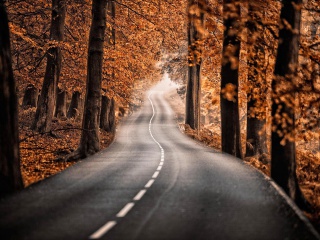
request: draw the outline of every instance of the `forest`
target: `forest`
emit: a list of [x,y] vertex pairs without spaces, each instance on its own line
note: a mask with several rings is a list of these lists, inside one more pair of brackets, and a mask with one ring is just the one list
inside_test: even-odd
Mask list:
[[147,0],[143,1],[125,0],[38,0],[0,0],[0,181],[0,197],[10,194],[57,173],[106,147],[113,141],[119,121],[141,107],[146,91],[166,75],[178,85],[177,93],[186,106],[176,111],[179,128],[191,137],[212,147],[237,157],[257,168],[272,178],[303,211],[315,226],[320,229],[320,6],[319,0],[256,0]]

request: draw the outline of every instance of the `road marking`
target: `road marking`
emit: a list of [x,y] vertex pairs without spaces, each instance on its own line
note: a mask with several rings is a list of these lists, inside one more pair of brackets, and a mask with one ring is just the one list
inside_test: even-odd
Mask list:
[[134,203],[131,202],[125,205],[125,206],[116,216],[120,218],[126,216],[129,211],[133,208],[134,204]]
[[[144,187],[145,188],[150,188],[153,184],[155,180],[158,176],[159,175],[159,171],[161,170],[164,163],[164,150],[160,143],[155,139],[152,133],[152,121],[155,115],[155,111],[154,106],[150,98],[151,94],[148,97],[152,107],[153,114],[149,122],[149,132],[153,140],[159,147],[161,151],[160,163],[153,175],[152,178],[147,183]],[[117,223],[116,221],[108,221],[108,222],[91,235],[90,235],[89,239],[98,239],[100,238],[114,227]],[[135,203],[131,202],[129,202],[120,210],[116,216],[116,217],[121,218],[126,216],[130,210],[134,207]],[[139,201],[144,195],[147,191],[147,189],[143,189],[138,192],[138,194],[132,199],[135,201]]]
[[157,178],[159,174],[159,171],[157,171],[153,174],[152,178]]
[[98,239],[100,238],[114,227],[117,223],[116,221],[109,221],[94,233],[91,235],[90,235],[89,239]]
[[149,180],[147,184],[146,183],[145,188],[150,188],[154,182],[156,180],[152,179],[150,180]]
[[146,192],[148,190],[142,189],[144,190],[140,190],[140,192],[135,196],[133,200],[135,201],[139,201],[143,196]]

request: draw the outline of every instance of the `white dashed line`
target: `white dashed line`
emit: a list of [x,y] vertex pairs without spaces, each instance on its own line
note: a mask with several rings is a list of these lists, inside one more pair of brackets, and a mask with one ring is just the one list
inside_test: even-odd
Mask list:
[[[161,170],[164,163],[164,150],[160,143],[155,139],[152,133],[151,127],[152,123],[152,121],[155,115],[155,111],[154,106],[150,98],[151,94],[148,97],[152,107],[153,114],[149,122],[149,131],[150,135],[155,143],[158,145],[161,151],[160,163],[156,171],[152,176],[152,180],[151,178],[144,187],[145,189],[140,190],[133,199],[134,201],[138,201],[144,196],[147,191],[147,189],[151,187],[155,181],[155,178],[157,178]],[[109,221],[99,229],[91,235],[90,235],[89,239],[98,239],[100,238],[113,228],[117,223],[117,221]],[[116,217],[121,218],[125,217],[130,210],[134,207],[135,203],[131,202],[126,204],[116,216]]]
[[150,180],[149,180],[147,184],[146,183],[145,188],[150,188],[154,182],[156,180],[152,179]]
[[127,215],[128,212],[133,208],[134,204],[135,203],[129,202],[131,203],[126,204],[124,208],[116,215],[117,217],[121,218]]
[[146,192],[148,190],[142,189],[144,190],[140,190],[140,192],[135,196],[133,200],[135,201],[139,201],[143,196]]
[[157,171],[153,174],[152,178],[157,178],[159,174],[159,171]]
[[104,234],[111,230],[117,223],[116,221],[110,221],[108,222],[94,233],[88,238],[91,239],[97,239],[101,238]]

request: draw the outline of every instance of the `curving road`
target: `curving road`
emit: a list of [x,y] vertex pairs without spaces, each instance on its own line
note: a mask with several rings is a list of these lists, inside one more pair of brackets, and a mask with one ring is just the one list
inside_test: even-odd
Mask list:
[[17,194],[0,201],[0,239],[50,239],[67,240],[95,239],[126,240],[134,239],[145,240],[158,240],[242,239],[248,240],[253,239],[320,239],[318,235],[295,206],[283,194],[273,182],[238,159],[203,146],[182,134],[177,127],[170,107],[163,97],[164,91],[163,84],[152,90],[142,109],[126,119],[121,125],[114,143],[107,149],[71,167],[62,173],[32,186]]

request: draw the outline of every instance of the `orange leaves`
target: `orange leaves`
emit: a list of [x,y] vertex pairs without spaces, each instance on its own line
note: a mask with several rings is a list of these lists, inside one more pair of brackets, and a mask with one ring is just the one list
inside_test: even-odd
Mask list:
[[238,93],[237,92],[237,87],[233,84],[229,83],[225,85],[225,86],[221,91],[222,94],[224,98],[228,100],[228,101],[232,101],[234,102],[236,101],[235,97],[236,97]]

